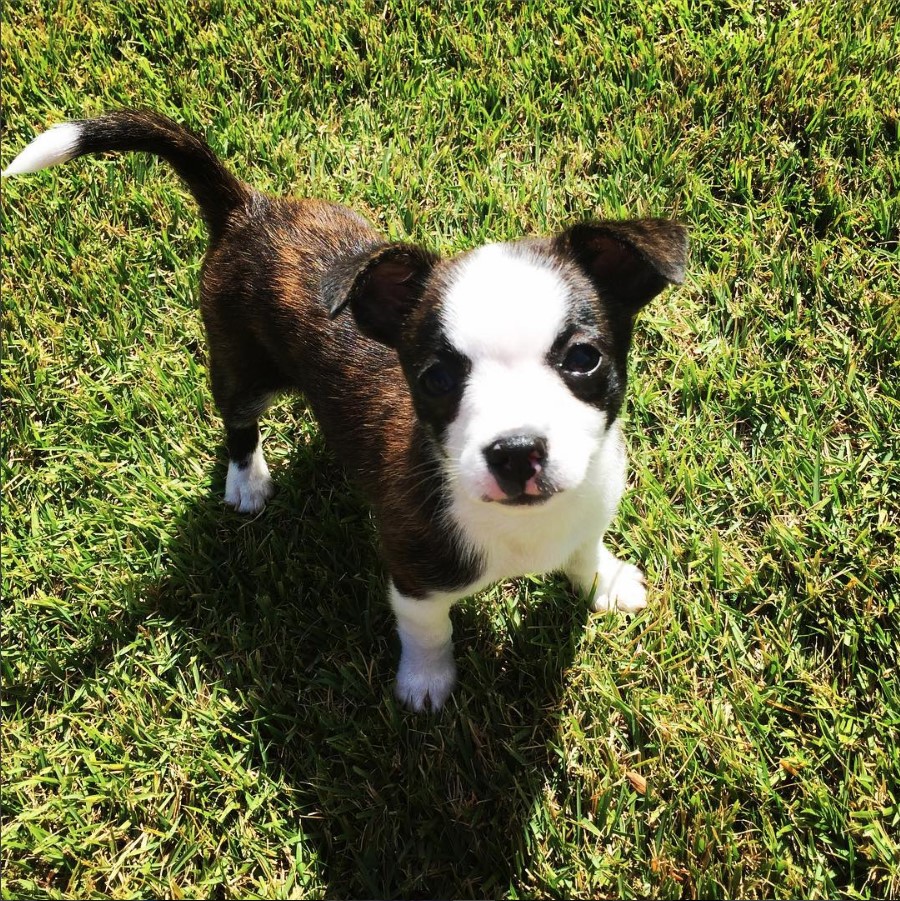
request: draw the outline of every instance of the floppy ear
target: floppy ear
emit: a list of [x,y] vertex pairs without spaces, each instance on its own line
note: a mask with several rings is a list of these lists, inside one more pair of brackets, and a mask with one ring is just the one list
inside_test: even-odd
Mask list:
[[325,293],[330,306],[329,315],[334,320],[348,305],[359,328],[365,335],[391,347],[396,347],[402,323],[418,302],[425,282],[438,256],[416,245],[397,243],[373,248],[353,258],[326,278]]
[[634,316],[645,304],[671,283],[679,284],[683,281],[688,249],[687,229],[677,222],[660,219],[642,219],[626,221],[586,223],[577,225],[557,236],[557,248],[572,256],[590,278],[602,297],[609,299],[630,316]]

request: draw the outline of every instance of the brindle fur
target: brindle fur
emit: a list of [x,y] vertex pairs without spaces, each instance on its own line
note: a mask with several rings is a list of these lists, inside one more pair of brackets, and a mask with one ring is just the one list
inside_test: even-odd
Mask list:
[[[233,176],[201,138],[158,113],[123,110],[81,123],[77,147],[62,158],[100,152],[146,151],[162,157],[174,167],[198,201],[211,238],[201,277],[201,309],[209,344],[212,391],[224,420],[231,461],[239,468],[247,466],[259,442],[258,419],[278,391],[300,391],[305,395],[329,444],[349,473],[366,490],[374,510],[387,569],[401,595],[413,598],[460,589],[477,582],[485,565],[445,514],[448,497],[441,462],[441,428],[454,414],[446,400],[443,408],[409,389],[429,355],[439,351],[438,304],[460,258],[445,261],[417,246],[387,243],[363,217],[340,205],[316,200],[268,198]],[[553,238],[527,239],[514,246],[548,257],[571,286],[573,310],[583,309],[579,320],[594,322],[601,342],[612,354],[614,372],[582,400],[604,409],[612,423],[624,397],[627,354],[634,313],[668,282],[681,280],[686,249],[685,229],[668,221],[581,224]],[[348,305],[354,316],[338,314]]]
[[443,516],[445,499],[437,456],[412,407],[410,393],[395,351],[361,333],[350,315],[332,318],[331,274],[347,259],[358,259],[384,243],[364,218],[339,205],[320,201],[272,199],[253,192],[229,216],[221,237],[210,246],[204,263],[201,284],[201,309],[208,337],[213,394],[228,428],[257,431],[257,420],[277,391],[301,391],[308,400],[328,443],[352,478],[366,489],[378,524],[391,523],[391,529],[379,528],[384,559],[398,590],[419,598],[435,587],[450,589],[470,583],[478,574],[478,563]]

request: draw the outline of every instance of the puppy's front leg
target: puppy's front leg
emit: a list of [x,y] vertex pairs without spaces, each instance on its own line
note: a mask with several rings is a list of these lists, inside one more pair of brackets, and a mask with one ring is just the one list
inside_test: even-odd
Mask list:
[[600,540],[584,546],[573,555],[564,567],[565,574],[576,588],[587,594],[595,587],[592,608],[597,611],[607,611],[616,610],[627,613],[636,612],[646,606],[646,586],[643,574],[639,568],[631,564],[617,559]]
[[395,689],[395,693],[399,700],[416,711],[423,711],[430,704],[432,710],[438,710],[450,695],[456,680],[456,667],[453,655],[452,628],[449,612],[455,598],[414,599],[401,594],[391,581],[389,592],[391,605],[397,619],[397,627],[401,642],[401,654]]

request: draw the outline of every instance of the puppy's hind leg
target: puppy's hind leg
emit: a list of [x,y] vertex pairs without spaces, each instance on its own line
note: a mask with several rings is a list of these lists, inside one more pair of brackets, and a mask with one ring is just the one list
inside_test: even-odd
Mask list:
[[259,367],[238,368],[233,358],[225,361],[212,355],[211,370],[213,393],[225,423],[229,463],[226,479],[225,502],[241,513],[256,513],[263,509],[274,490],[272,480],[262,451],[258,420],[268,407],[277,388],[274,380],[260,377]]
[[226,437],[229,454],[229,464],[226,479],[225,502],[241,513],[256,513],[263,509],[274,490],[273,484],[262,449],[258,426],[255,422],[252,426],[226,426]]

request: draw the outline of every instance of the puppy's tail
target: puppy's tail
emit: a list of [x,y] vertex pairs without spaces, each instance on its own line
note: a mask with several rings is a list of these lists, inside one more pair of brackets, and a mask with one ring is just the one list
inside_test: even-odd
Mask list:
[[92,153],[137,151],[155,154],[170,163],[195,197],[213,240],[220,236],[230,213],[249,198],[251,189],[229,172],[206,143],[200,137],[161,114],[147,111],[121,110],[96,118],[59,124],[37,136],[1,174],[7,176],[36,172],[83,155]]

